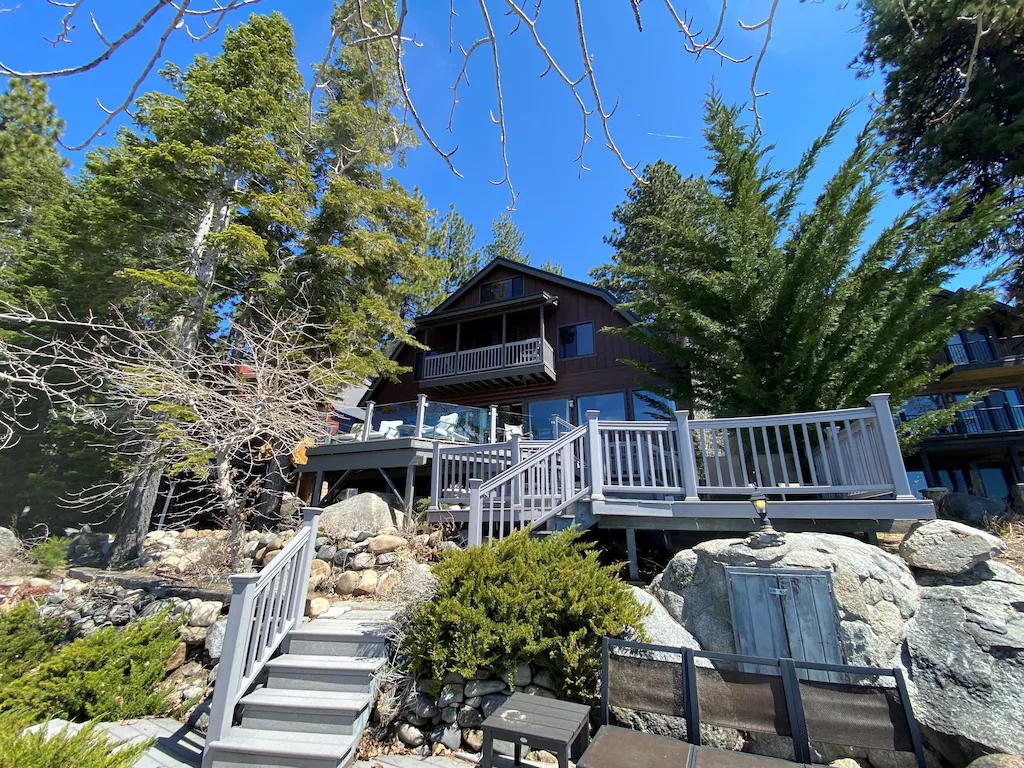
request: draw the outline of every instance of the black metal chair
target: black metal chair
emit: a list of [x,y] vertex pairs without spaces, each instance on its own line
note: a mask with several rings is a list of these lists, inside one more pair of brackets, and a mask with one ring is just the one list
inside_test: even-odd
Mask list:
[[[603,648],[601,710],[602,728],[578,764],[583,768],[612,768],[616,765],[651,765],[682,764],[684,768],[708,768],[794,764],[755,755],[701,747],[700,724],[704,724],[791,738],[797,763],[811,764],[811,742],[915,753],[919,768],[925,768],[923,747],[901,670],[837,665],[697,651],[605,638]],[[609,726],[610,707],[684,718],[688,744],[670,748],[665,738]],[[893,677],[892,687],[863,682],[866,678]],[[629,762],[615,762],[628,752],[632,755]],[[707,660],[698,667],[697,659]]]

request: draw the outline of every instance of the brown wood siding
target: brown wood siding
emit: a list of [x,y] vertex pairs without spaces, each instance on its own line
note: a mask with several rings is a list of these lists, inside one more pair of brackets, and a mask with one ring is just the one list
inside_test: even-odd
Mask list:
[[[627,359],[653,364],[659,369],[669,371],[673,367],[659,360],[649,346],[628,341],[614,334],[601,332],[602,327],[628,328],[629,323],[602,298],[524,273],[524,294],[545,292],[558,297],[558,306],[545,308],[545,338],[555,352],[556,383],[536,384],[515,387],[499,386],[477,392],[434,394],[432,399],[466,405],[485,406],[490,404],[568,398],[583,395],[643,388],[641,373],[619,361]],[[595,324],[595,355],[565,360],[558,359],[557,331],[559,327],[589,321]],[[381,382],[372,398],[378,403],[390,403],[414,400],[422,390],[411,371],[398,382]],[[418,337],[448,352],[455,350],[455,324],[450,328],[430,328],[420,332]],[[479,284],[452,305],[449,309],[477,306],[479,302]],[[398,363],[413,368],[417,351],[407,346],[399,354]],[[509,268],[498,266],[483,283],[521,274]],[[539,320],[530,323],[534,333]],[[539,310],[526,310],[522,312],[538,314]]]

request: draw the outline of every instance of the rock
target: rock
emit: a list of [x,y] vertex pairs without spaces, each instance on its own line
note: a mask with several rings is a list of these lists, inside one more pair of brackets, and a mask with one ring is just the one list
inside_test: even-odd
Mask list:
[[[690,648],[696,650],[701,650],[701,646],[689,631],[676,621],[665,607],[652,594],[635,586],[630,588],[638,603],[649,608],[651,613],[643,619],[643,627],[651,644]],[[675,655],[670,660],[678,661],[679,656]],[[543,686],[550,688],[550,684]]]
[[458,710],[457,706],[450,706],[442,708],[441,712],[441,718],[443,722],[450,723],[456,722]]
[[461,549],[457,542],[451,541],[442,541],[439,546],[439,548],[442,552],[447,551],[457,551]]
[[205,640],[205,650],[212,661],[219,661],[221,655],[226,634],[227,616],[216,620],[209,628]]
[[399,531],[394,525],[390,525],[382,528],[377,531],[377,535],[398,535]]
[[189,625],[195,627],[209,627],[217,621],[223,608],[223,603],[216,601],[201,601],[199,605],[194,608],[189,615]]
[[872,768],[870,763],[866,760],[855,758],[843,757],[829,763],[830,768]]
[[443,686],[438,697],[438,706],[443,708],[456,704],[461,704],[464,700],[464,684],[449,683]]
[[272,551],[266,550],[261,559],[261,565],[266,566],[270,564],[276,557],[280,555],[282,550],[276,550]]
[[533,685],[549,689],[549,690],[553,689],[549,670],[546,668],[542,667],[537,669],[533,676]]
[[376,588],[378,577],[377,572],[371,569],[369,570],[361,571],[358,582],[353,590],[353,594],[357,596],[364,595],[372,595]]
[[551,690],[534,685],[529,685],[524,688],[524,694],[539,696],[545,698],[557,698],[556,694]]
[[480,727],[485,718],[479,710],[463,705],[459,710],[457,717],[457,723],[460,728],[466,728],[475,729]]
[[529,664],[519,664],[515,671],[502,677],[506,682],[510,689],[519,686],[525,686],[531,683],[532,677],[531,669]]
[[908,627],[905,657],[907,663],[915,712],[928,740],[950,762],[960,766],[987,753],[1024,754],[1024,731],[1021,727],[1021,692],[1024,688],[1024,577],[999,562],[980,564],[969,572],[952,576],[920,572],[921,608]]
[[1024,768],[1024,758],[1005,754],[994,754],[981,757],[971,763],[967,768]]
[[23,552],[23,546],[20,540],[16,534],[12,529],[4,527],[0,527],[0,562],[15,558]]
[[39,577],[31,577],[24,582],[25,586],[37,588],[46,587],[52,587],[52,581]]
[[483,680],[471,679],[465,683],[464,693],[467,698],[482,696],[503,691],[506,687],[505,681],[498,679]]
[[478,696],[477,697],[465,698],[464,705],[475,709],[479,709],[482,705],[482,697]]
[[359,584],[360,580],[360,573],[353,571],[347,571],[339,576],[335,586],[336,593],[340,595],[351,595]]
[[389,569],[379,577],[377,586],[376,593],[379,598],[387,600],[393,597],[397,588],[401,581],[401,577],[398,572]]
[[672,617],[688,631],[704,650],[735,653],[726,566],[830,570],[839,618],[839,637],[845,651],[847,663],[866,666],[892,666],[906,634],[907,621],[915,615],[919,602],[917,586],[910,570],[901,558],[850,537],[813,533],[789,533],[778,547],[751,548],[740,539],[713,539],[678,553],[652,582],[650,590]]
[[447,672],[442,679],[442,684],[452,684],[464,686],[465,682],[465,677],[457,672]]
[[198,598],[193,598],[188,600],[185,600],[176,604],[172,610],[172,614],[177,615],[183,615],[187,617],[204,601]]
[[443,540],[443,531],[439,528],[428,535],[426,545],[433,548],[438,548]]
[[309,583],[309,590],[316,590],[325,584],[332,574],[332,568],[330,564],[320,559],[314,559],[311,564]]
[[165,672],[170,672],[177,669],[182,666],[186,658],[187,652],[187,646],[185,642],[180,642],[165,664]]
[[395,552],[385,552],[376,557],[375,565],[378,567],[382,567],[394,565],[398,560],[398,554]]
[[427,547],[429,540],[429,534],[419,534],[411,537],[410,544],[414,547],[423,548]]
[[209,629],[205,627],[194,627],[186,625],[180,625],[177,630],[178,634],[187,645],[192,646],[198,646],[204,644]]
[[484,739],[483,731],[479,729],[467,729],[462,732],[463,743],[467,750],[471,752],[480,752],[482,748]]
[[415,681],[415,688],[416,692],[423,693],[435,698],[437,697],[441,687],[441,685],[437,680],[425,677],[421,677]]
[[350,569],[358,571],[369,569],[374,567],[375,561],[374,555],[367,552],[362,552],[354,556],[349,566]]
[[441,744],[448,749],[454,751],[460,748],[462,741],[462,733],[459,727],[455,725],[448,725],[450,726],[437,728],[431,735],[432,742]]
[[960,522],[936,519],[917,523],[912,526],[902,541],[899,551],[904,560],[913,567],[948,574],[960,574],[981,563],[991,560],[1005,549],[1005,545],[999,537]]
[[258,547],[264,548],[268,551],[273,551],[282,549],[285,543],[283,536],[275,532],[265,532],[260,537],[258,541]]
[[999,520],[1007,515],[1006,503],[1002,500],[992,499],[961,492],[947,494],[936,503],[936,512],[939,517],[966,521],[972,523],[983,523],[987,520]]
[[376,554],[391,552],[402,547],[408,546],[406,540],[400,536],[387,534],[385,535],[379,535],[369,540],[368,548],[371,553]]
[[505,702],[508,697],[506,694],[498,693],[486,695],[482,697],[482,704],[481,708],[485,718],[492,714]]
[[352,530],[376,533],[393,525],[393,514],[389,505],[378,495],[371,493],[362,493],[329,506],[321,512],[320,527],[325,533],[339,537]]
[[437,704],[431,696],[425,693],[415,693],[410,698],[408,705],[410,710],[418,717],[429,720],[440,714],[440,711]]
[[123,626],[129,623],[132,618],[132,608],[126,603],[121,603],[111,607],[106,615],[106,620],[116,626]]
[[349,561],[353,558],[354,554],[350,549],[338,549],[335,553],[332,559],[333,564],[339,567],[344,568],[348,566]]
[[417,747],[423,744],[425,740],[423,732],[418,728],[408,723],[400,723],[396,730],[396,736],[406,745],[410,747]]
[[337,552],[336,547],[330,544],[324,544],[318,548],[316,555],[317,559],[328,562],[328,563],[332,562]]
[[325,598],[313,598],[308,600],[305,613],[310,619],[314,619],[326,613],[330,608],[330,602]]

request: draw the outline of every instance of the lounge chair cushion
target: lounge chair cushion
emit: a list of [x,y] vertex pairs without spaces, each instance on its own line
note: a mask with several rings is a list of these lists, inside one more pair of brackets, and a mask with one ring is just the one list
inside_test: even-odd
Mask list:
[[389,420],[380,422],[379,434],[385,439],[395,438],[399,437],[399,428],[405,423],[401,420]]
[[439,418],[437,424],[432,431],[432,436],[441,439],[449,438],[454,436],[456,428],[458,424],[459,416],[456,412]]

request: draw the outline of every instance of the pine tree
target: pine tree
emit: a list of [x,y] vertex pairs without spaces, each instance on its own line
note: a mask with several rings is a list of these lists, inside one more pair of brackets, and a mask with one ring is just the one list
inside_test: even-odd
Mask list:
[[508,213],[504,213],[492,221],[491,232],[491,240],[483,247],[488,261],[499,257],[522,263],[528,264],[530,260],[530,252],[523,253],[522,249],[524,237],[521,231]]
[[[772,147],[740,122],[740,108],[726,106],[714,93],[706,102],[706,139],[714,169],[708,178],[682,178],[673,167],[661,162],[645,169],[647,184],[634,186],[613,215],[618,227],[607,240],[616,250],[613,263],[593,272],[599,283],[618,293],[642,322],[618,333],[652,347],[663,359],[679,364],[679,373],[660,379],[664,393],[722,416],[805,411],[861,405],[872,392],[890,392],[897,404],[940,374],[931,363],[953,331],[970,322],[992,297],[985,290],[963,290],[944,298],[941,287],[1004,220],[997,198],[982,199],[968,215],[964,198],[956,196],[946,210],[927,216],[917,207],[896,218],[870,243],[864,235],[891,169],[892,153],[867,129],[859,135],[855,147],[806,211],[797,210],[804,186],[822,151],[839,133],[849,114],[841,114],[789,172],[770,169],[768,157]],[[657,378],[656,371],[636,365]]]
[[469,280],[481,268],[481,252],[475,246],[475,233],[472,224],[468,224],[452,204],[444,216],[438,218],[436,211],[430,220],[430,227],[425,246],[425,256],[430,265],[430,276],[420,296],[413,297],[406,316],[413,318],[428,313]]
[[558,275],[562,275],[564,274],[562,266],[559,262],[553,262],[549,259],[539,266],[540,269]]

